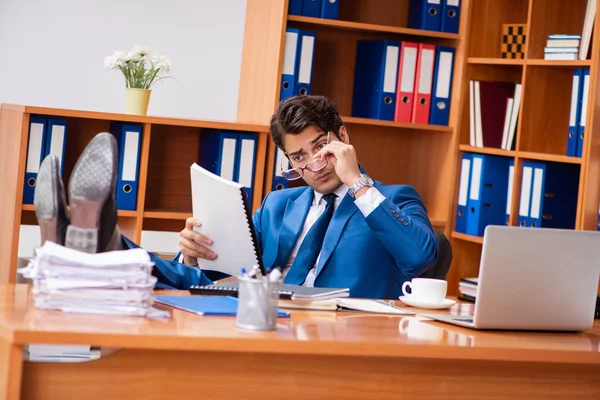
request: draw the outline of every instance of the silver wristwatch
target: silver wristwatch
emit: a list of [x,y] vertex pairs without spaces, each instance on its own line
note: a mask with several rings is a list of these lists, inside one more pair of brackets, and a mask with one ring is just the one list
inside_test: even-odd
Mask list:
[[349,187],[348,193],[350,196],[355,197],[356,192],[360,190],[362,188],[366,186],[373,186],[374,182],[373,181],[369,176],[365,174],[361,174],[359,179],[350,189]]

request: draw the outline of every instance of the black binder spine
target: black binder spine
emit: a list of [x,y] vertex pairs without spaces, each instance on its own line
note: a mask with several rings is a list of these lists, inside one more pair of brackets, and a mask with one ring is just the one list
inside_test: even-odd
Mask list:
[[246,190],[243,186],[240,190],[246,214],[246,218],[248,226],[249,231],[251,235],[254,249],[256,257],[260,270],[263,275],[266,273],[262,257],[262,252],[260,244],[257,238],[253,223],[252,212],[249,206],[248,196]]

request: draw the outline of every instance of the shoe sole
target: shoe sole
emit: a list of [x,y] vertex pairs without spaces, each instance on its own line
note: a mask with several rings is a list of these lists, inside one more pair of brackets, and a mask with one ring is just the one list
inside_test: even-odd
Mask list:
[[118,155],[116,138],[111,133],[102,133],[95,136],[85,148],[73,170],[69,184],[69,202],[71,210],[71,223],[67,229],[65,243],[66,247],[89,253],[94,253],[98,252],[99,237],[102,209],[108,198],[115,191],[118,162]]
[[60,190],[64,190],[60,184],[60,160],[54,155],[49,155],[43,161],[40,167],[34,194],[34,205],[36,217],[41,230],[42,246],[46,240],[60,244],[63,240],[58,237],[58,225],[59,203]]

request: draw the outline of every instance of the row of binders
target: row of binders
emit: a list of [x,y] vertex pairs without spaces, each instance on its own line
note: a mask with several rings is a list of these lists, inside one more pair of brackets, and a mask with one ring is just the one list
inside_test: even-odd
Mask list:
[[293,15],[306,16],[306,17],[330,19],[337,20],[339,11],[339,4],[341,0],[289,0],[288,9],[288,14]]
[[400,42],[385,40],[359,40],[357,44],[352,107],[352,115],[357,117],[423,124],[448,125],[455,53],[455,48],[430,45],[422,43]]
[[[216,130],[201,130],[198,164],[219,176],[243,184],[246,188],[249,206],[251,207],[255,172],[255,161],[257,149],[257,134]],[[38,171],[42,161],[49,154],[54,154],[59,157],[62,176],[66,145],[67,120],[31,116],[30,121],[29,137],[23,201],[24,204],[33,204],[34,194]],[[110,132],[116,137],[119,150],[119,164],[116,195],[116,207],[120,210],[136,210],[137,204],[138,184],[142,134],[142,125],[111,122]]]
[[[460,0],[410,0],[409,7],[407,24],[408,28],[453,33],[458,33],[460,14]],[[288,14],[316,18],[320,18],[337,20],[339,13],[339,7],[341,0],[289,0],[288,9]]]
[[[470,153],[463,153],[459,186],[455,231],[474,236],[483,236],[486,226],[491,225],[508,225],[512,202],[512,190],[514,178],[514,159],[505,157]],[[531,161],[523,161],[520,197],[518,211],[518,226],[537,228],[535,227],[573,229],[575,224],[579,179],[579,166],[574,164]]]
[[284,50],[280,91],[280,101],[292,96],[299,95],[310,95],[311,91],[314,59],[314,55],[316,36],[315,32],[308,31],[292,28],[287,28],[285,37]]
[[581,157],[583,149],[585,127],[587,115],[590,75],[590,69],[576,69],[573,73],[572,89],[569,118],[569,122],[567,146],[566,156]]
[[[23,204],[33,204],[35,188],[40,165],[46,156],[53,154],[59,158],[61,176],[63,175],[67,133],[67,121],[63,119],[48,118],[41,116],[32,116],[30,119],[28,144],[23,199]],[[142,125],[113,122],[110,127],[110,131],[117,139],[120,154],[116,198],[117,208],[121,210],[135,210],[137,202],[139,163],[141,147]]]
[[408,18],[408,28],[434,31],[438,31],[450,33],[458,33],[460,16],[460,0],[410,0]]
[[218,130],[202,130],[200,137],[200,148],[198,160],[198,165],[215,174],[225,179],[239,183],[244,186],[247,196],[248,207],[252,210],[252,202],[256,160],[258,135],[254,133]]
[[470,145],[474,147],[484,147],[497,148],[505,150],[513,150],[515,146],[515,136],[521,101],[522,95],[522,85],[517,83],[494,81],[480,81],[470,80],[469,85],[470,115]]

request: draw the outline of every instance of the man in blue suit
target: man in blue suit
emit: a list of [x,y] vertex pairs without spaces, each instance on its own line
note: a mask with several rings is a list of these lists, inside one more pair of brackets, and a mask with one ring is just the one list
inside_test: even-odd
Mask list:
[[[281,174],[287,179],[303,179],[309,186],[270,192],[252,218],[255,231],[262,249],[265,268],[280,268],[285,276],[284,283],[323,287],[349,287],[351,297],[395,299],[400,296],[403,282],[421,274],[437,260],[437,243],[423,203],[415,189],[406,185],[387,185],[371,180],[359,164],[347,131],[334,104],[323,96],[297,96],[282,102],[271,119],[270,130],[274,143],[285,152],[292,168]],[[181,234],[179,260],[189,266],[197,266],[197,258],[213,259],[217,257],[210,249],[211,240],[192,229],[201,223],[190,218]],[[173,262],[168,267],[157,264],[158,269],[171,270]]]
[[[253,217],[254,228],[263,253],[263,262],[266,269],[278,268],[284,276],[284,283],[322,287],[349,288],[351,297],[396,299],[400,296],[403,282],[421,274],[436,262],[438,255],[437,243],[423,203],[415,189],[405,185],[386,185],[372,180],[360,166],[346,129],[333,102],[322,96],[300,96],[290,98],[281,103],[271,120],[270,130],[273,141],[288,157],[291,168],[281,173],[288,180],[303,179],[309,186],[270,192]],[[115,137],[108,133],[100,133],[88,144],[72,172],[69,184],[70,214],[66,208],[66,200],[57,157],[47,157],[40,168],[34,201],[36,213],[42,232],[42,241],[51,240],[69,247],[92,253],[139,246],[119,234],[115,202],[115,189],[118,164],[118,155]],[[180,235],[180,254],[172,261],[165,261],[150,253],[155,265],[153,273],[158,279],[157,287],[187,289],[193,285],[206,285],[224,275],[213,271],[202,271],[197,266],[197,258],[212,260],[219,256],[210,250],[212,241],[201,233],[201,222],[189,217]]]

